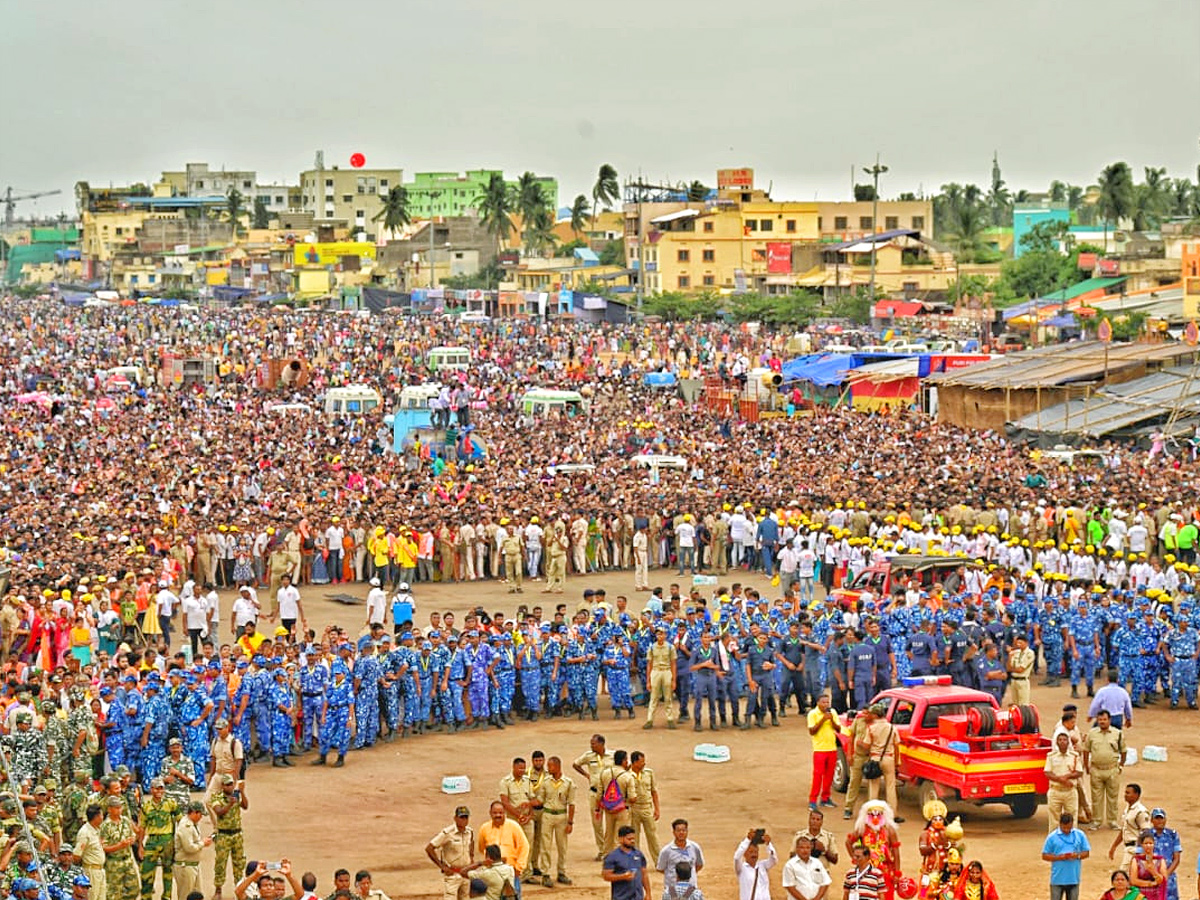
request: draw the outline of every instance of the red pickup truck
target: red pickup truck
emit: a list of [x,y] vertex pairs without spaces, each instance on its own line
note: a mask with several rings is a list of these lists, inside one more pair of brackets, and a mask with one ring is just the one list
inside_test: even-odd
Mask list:
[[890,558],[883,564],[870,566],[856,573],[851,581],[832,591],[840,606],[846,610],[852,607],[869,591],[877,601],[886,600],[895,586],[907,584],[910,579],[916,579],[922,589],[928,589],[936,582],[943,582],[956,568],[977,569],[981,567],[972,559],[962,557],[932,556],[917,554],[900,554]]
[[[1008,805],[1015,817],[1028,819],[1045,800],[1048,783],[1043,767],[1052,742],[1040,732],[1037,710],[1032,706],[1001,707],[991,695],[952,684],[948,676],[926,676],[904,679],[905,685],[881,692],[872,702],[886,704],[885,719],[894,726],[900,742],[896,782],[917,787],[920,807],[935,796],[945,801],[957,800],[974,804],[999,803]],[[849,719],[844,716],[833,787],[841,793],[848,787],[851,755]]]

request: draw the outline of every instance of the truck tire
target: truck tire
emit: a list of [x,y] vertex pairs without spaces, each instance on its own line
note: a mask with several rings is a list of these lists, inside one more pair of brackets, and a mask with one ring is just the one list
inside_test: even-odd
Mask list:
[[840,793],[845,793],[848,788],[850,777],[850,767],[843,750],[839,747],[837,751],[837,756],[833,778],[832,785],[833,790]]
[[1040,729],[1040,723],[1037,708],[1031,705],[1023,705],[1019,707],[1023,726],[1022,733],[1031,734],[1038,733]]
[[1018,819],[1026,819],[1032,817],[1036,812],[1038,805],[1037,796],[1033,794],[1015,795],[1009,802],[1010,809],[1014,817]]
[[941,799],[933,782],[925,780],[921,782],[918,791],[918,803],[923,815],[926,804],[933,800]]

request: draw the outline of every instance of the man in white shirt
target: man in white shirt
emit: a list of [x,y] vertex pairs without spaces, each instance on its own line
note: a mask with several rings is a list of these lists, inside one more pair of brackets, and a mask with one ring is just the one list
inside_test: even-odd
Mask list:
[[276,595],[276,601],[281,623],[295,637],[295,626],[298,619],[301,621],[302,627],[306,629],[307,623],[303,610],[298,589],[292,584],[290,575],[285,574],[281,577],[280,586]]
[[240,588],[238,597],[234,601],[232,606],[233,628],[233,633],[235,637],[243,632],[246,624],[256,622],[260,613],[259,604],[253,595],[253,591],[248,585]]
[[387,599],[385,591],[380,587],[381,583],[379,577],[373,577],[370,581],[371,587],[366,599],[366,623],[369,627],[376,624],[384,625],[387,611]]
[[339,523],[339,518],[335,515],[331,520],[331,524],[324,530],[328,553],[327,562],[328,572],[331,583],[341,583],[343,572],[342,557],[345,532],[343,528]]
[[167,645],[170,646],[171,620],[176,606],[180,601],[179,597],[171,591],[169,582],[162,580],[158,582],[160,590],[156,596],[156,609],[163,638]]
[[187,591],[181,599],[181,605],[184,622],[190,640],[193,658],[199,658],[200,640],[207,634],[208,618],[208,612],[203,598],[197,597],[193,592]]
[[797,837],[795,848],[795,856],[784,865],[782,875],[782,884],[791,900],[824,900],[832,880],[822,863],[811,856],[812,841],[809,836],[802,834]]
[[769,870],[778,863],[777,855],[769,835],[764,832],[760,837],[756,829],[751,829],[739,845],[734,855],[734,867],[739,886],[739,900],[770,900],[770,885]]
[[685,574],[685,569],[690,569],[693,574],[695,573],[695,527],[692,523],[692,517],[690,513],[684,515],[681,521],[675,529],[677,544],[679,569],[677,574],[681,575]]
[[206,581],[203,587],[206,592],[201,599],[205,607],[207,621],[206,630],[215,647],[220,643],[218,634],[220,618],[220,600],[219,595],[211,581]]

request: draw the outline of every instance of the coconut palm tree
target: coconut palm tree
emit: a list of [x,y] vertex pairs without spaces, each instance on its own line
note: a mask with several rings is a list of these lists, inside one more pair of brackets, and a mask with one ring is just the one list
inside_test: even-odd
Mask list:
[[411,223],[411,215],[409,209],[409,195],[407,189],[399,184],[390,189],[380,210],[371,218],[374,223],[382,220],[384,229],[394,234]]
[[548,251],[552,252],[558,240],[557,236],[553,233],[554,220],[549,207],[544,205],[536,211],[526,225],[525,240],[527,251],[541,255]]
[[942,235],[943,239],[953,247],[955,256],[960,262],[971,262],[982,246],[981,236],[987,225],[981,205],[977,203],[971,204],[962,203],[954,210],[946,230]]
[[576,196],[570,208],[570,226],[578,241],[584,228],[590,209],[588,198],[581,194]]
[[514,211],[514,191],[504,180],[501,174],[492,172],[488,182],[479,196],[476,204],[482,224],[496,242],[498,255],[513,228],[511,217]]
[[1134,185],[1130,169],[1127,163],[1120,161],[1105,167],[1099,175],[1098,182],[1100,193],[1097,205],[1105,222],[1104,243],[1107,252],[1107,238],[1110,222],[1115,229],[1119,221],[1130,216],[1134,203]]
[[709,191],[708,187],[698,180],[693,180],[687,189],[687,198],[689,202],[702,202],[707,198]]
[[225,208],[227,218],[231,223],[235,237],[242,233],[241,219],[246,210],[245,199],[243,194],[235,188],[231,188],[226,196]]
[[592,206],[593,228],[596,215],[602,205],[606,210],[611,208],[611,204],[619,197],[619,184],[617,171],[612,165],[605,163],[600,166],[595,184],[592,191]]

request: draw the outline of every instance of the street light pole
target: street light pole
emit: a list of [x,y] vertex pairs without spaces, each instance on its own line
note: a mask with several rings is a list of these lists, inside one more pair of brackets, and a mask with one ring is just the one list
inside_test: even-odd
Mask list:
[[430,191],[429,224],[429,257],[428,261],[429,273],[429,288],[431,292],[434,288],[434,200],[440,195],[440,191]]
[[[872,167],[862,170],[867,174],[871,175],[873,179],[872,212],[872,238],[878,233],[877,220],[879,175],[888,172],[888,166],[879,164],[879,156],[877,152],[876,163]],[[872,239],[871,247],[869,288],[871,303],[875,301],[876,240]]]

